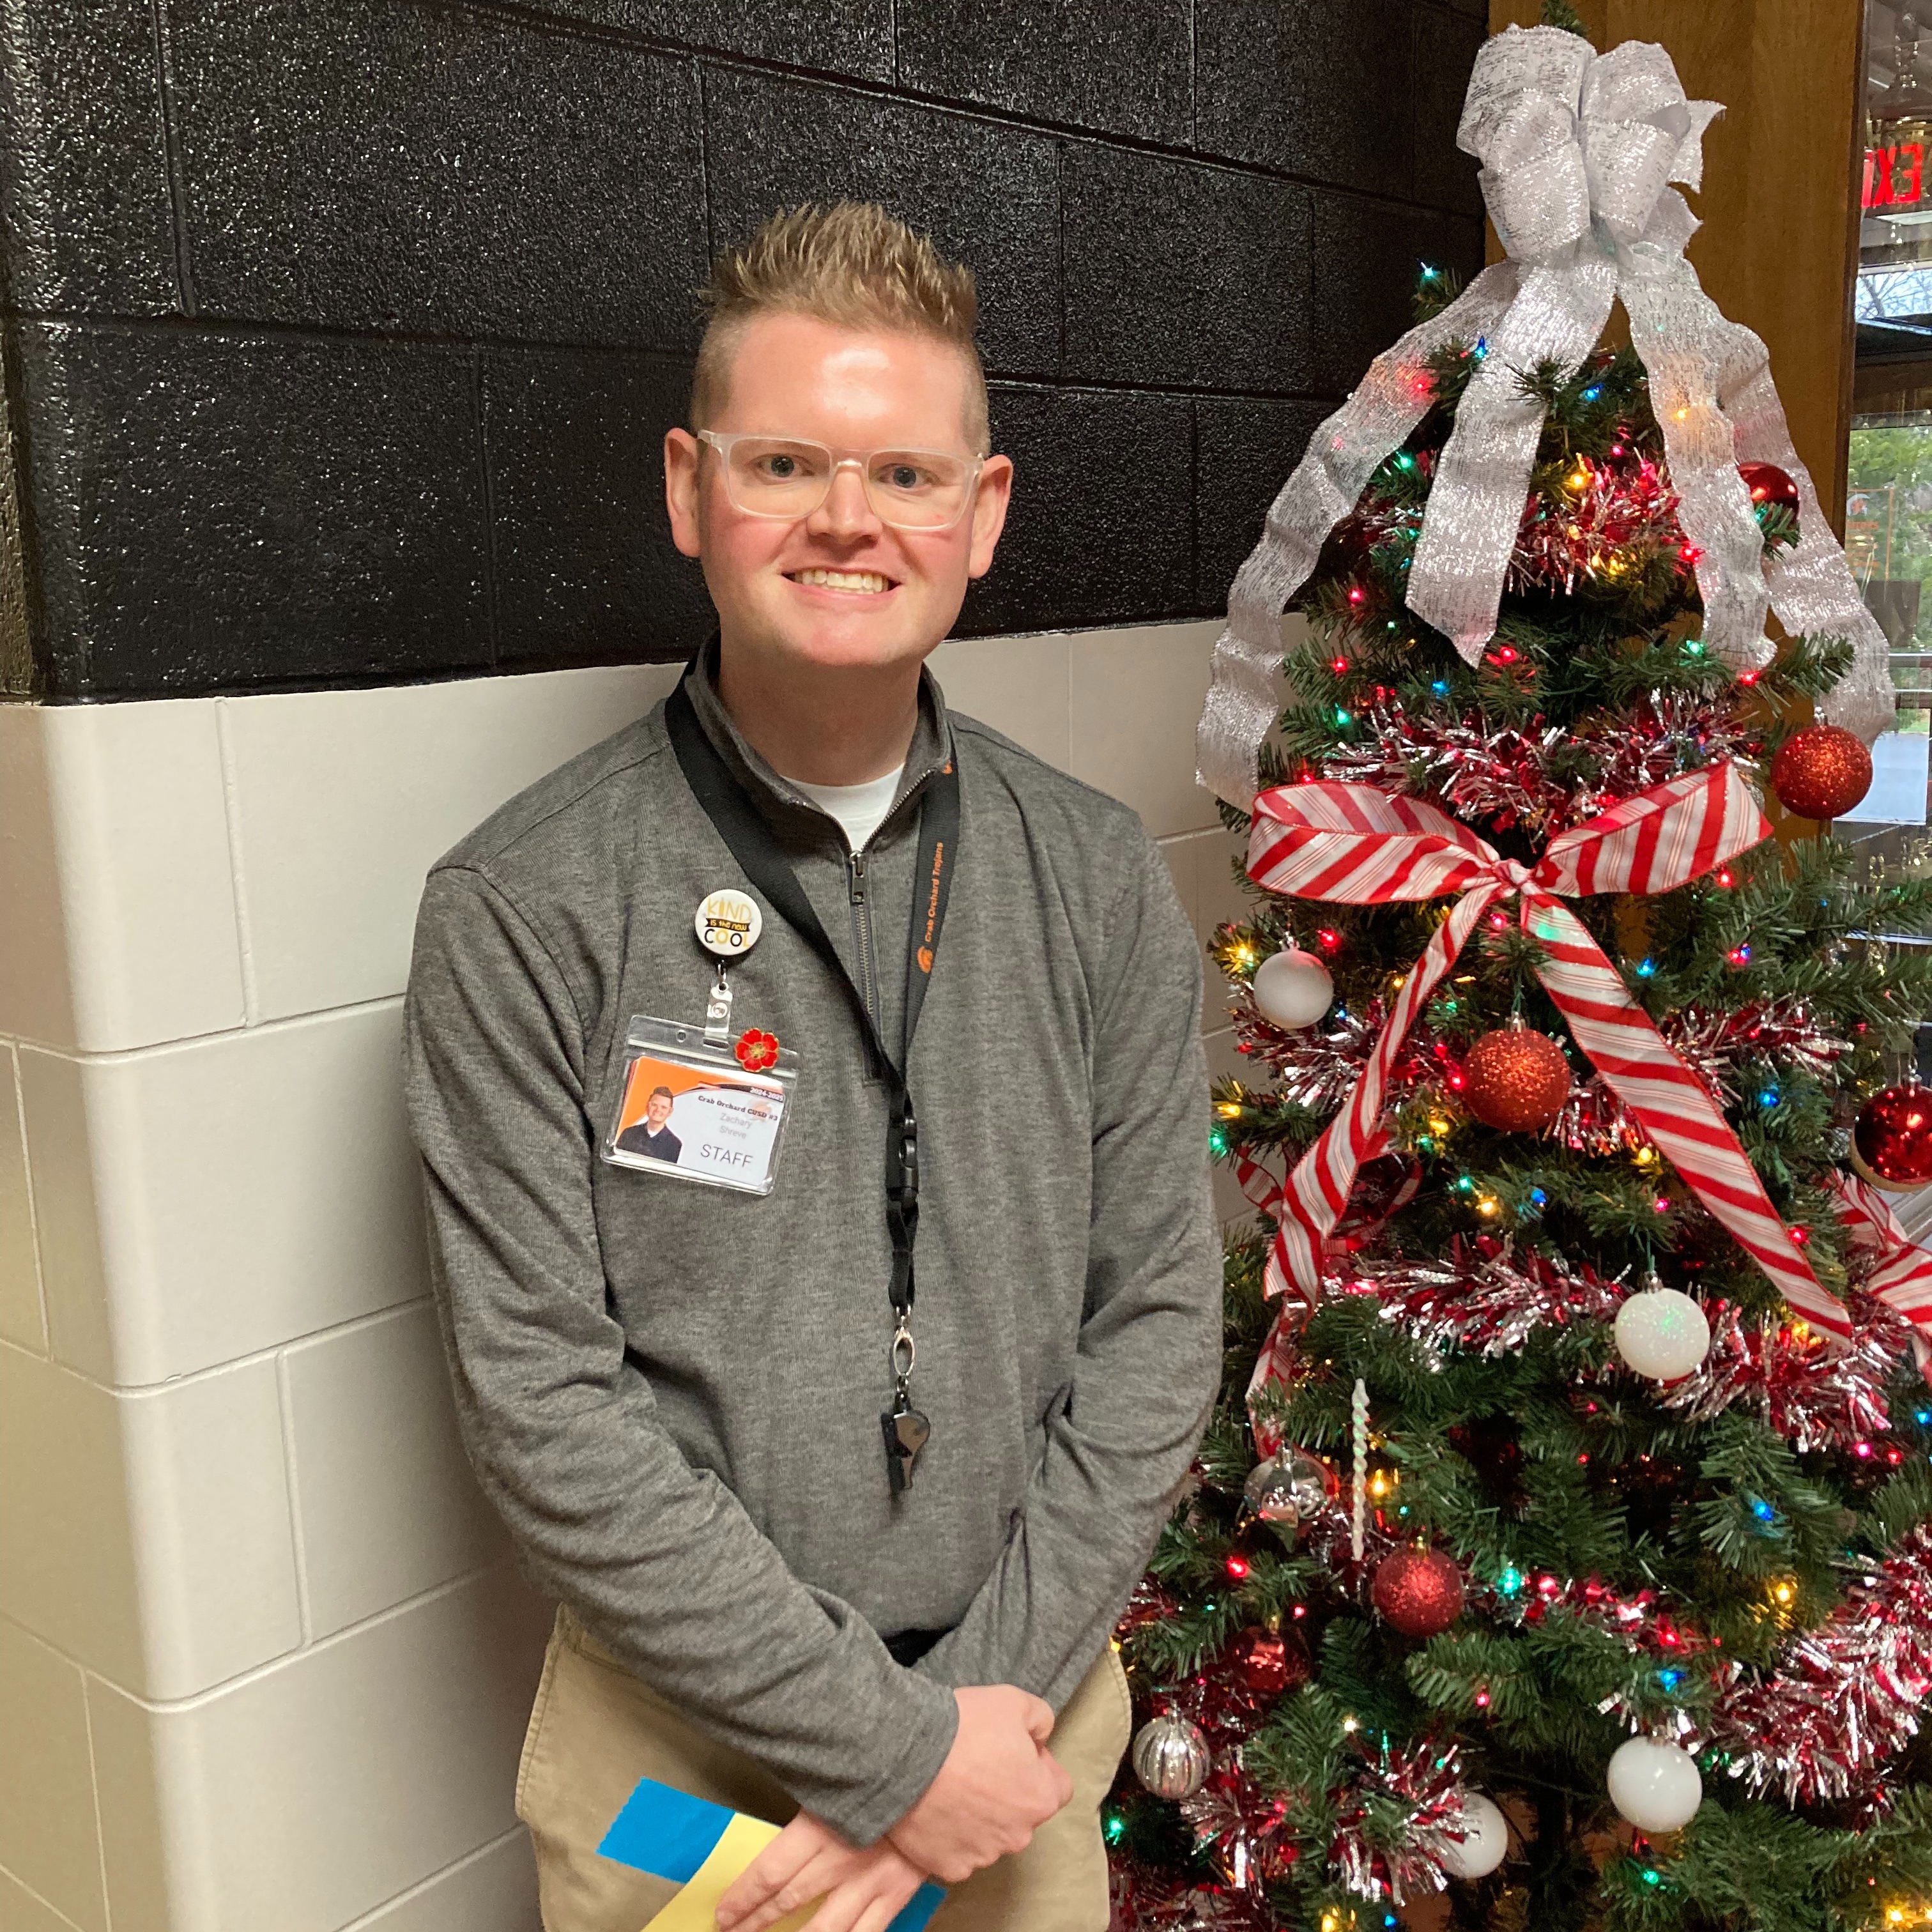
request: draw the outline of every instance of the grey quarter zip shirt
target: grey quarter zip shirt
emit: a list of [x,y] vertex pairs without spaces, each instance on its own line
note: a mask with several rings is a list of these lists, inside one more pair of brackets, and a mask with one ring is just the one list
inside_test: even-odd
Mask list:
[[[945,707],[929,674],[896,801],[862,851],[746,744],[716,695],[715,646],[686,682],[704,730],[754,798],[892,1048],[901,1040],[920,800],[932,774],[956,760],[963,817],[948,911],[907,1069],[921,1138],[914,1398],[933,1428],[908,1493],[890,1493],[878,1419],[890,1400],[885,1096],[845,989],[762,896],[763,936],[732,973],[734,1027],[770,1030],[801,1058],[773,1191],[761,1198],[605,1163],[598,1152],[616,1106],[633,1016],[701,1023],[713,969],[692,928],[707,893],[750,886],[682,777],[658,709],[512,800],[432,868],[421,907],[405,1016],[406,1097],[427,1178],[434,1285],[466,1450],[529,1574],[638,1676],[712,1736],[764,1763],[802,1805],[856,1843],[872,1843],[916,1802],[946,1759],[957,1727],[953,1687],[1009,1682],[1062,1705],[1103,1646],[1191,1460],[1220,1372],[1220,1263],[1208,1190],[1199,951],[1157,850],[1132,812]],[[882,1637],[944,1632],[911,1668],[893,1660]]]

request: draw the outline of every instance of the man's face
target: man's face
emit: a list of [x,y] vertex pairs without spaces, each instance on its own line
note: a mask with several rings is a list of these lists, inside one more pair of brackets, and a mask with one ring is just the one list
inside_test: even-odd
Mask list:
[[654,1094],[647,1099],[645,1118],[648,1126],[654,1133],[662,1128],[670,1116],[673,1103],[670,1098],[661,1094]]
[[[725,490],[718,452],[676,428],[665,439],[667,495],[674,538],[681,551],[700,558],[728,647],[827,668],[881,668],[922,659],[952,627],[969,581],[988,568],[1004,518],[1012,466],[1005,457],[988,458],[971,506],[950,530],[910,531],[884,523],[871,508],[857,468],[838,469],[826,502],[810,516],[789,520],[745,514],[734,508]],[[851,331],[806,316],[776,314],[754,317],[738,340],[716,430],[788,436],[824,443],[839,458],[886,447],[935,450],[975,458],[965,428],[966,366],[958,350],[923,335]],[[802,579],[822,570],[863,574],[863,587],[836,587]]]

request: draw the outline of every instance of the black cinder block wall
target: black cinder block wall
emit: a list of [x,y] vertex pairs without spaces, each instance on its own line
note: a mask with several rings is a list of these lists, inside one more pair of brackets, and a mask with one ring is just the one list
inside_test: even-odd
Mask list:
[[1310,430],[1402,326],[1418,260],[1472,272],[1482,255],[1479,196],[1452,135],[1486,8],[1477,0],[578,0],[519,6],[398,0],[10,0],[1,8],[4,393],[0,610],[8,692],[66,700],[319,686],[684,654],[708,612],[696,568],[672,550],[662,509],[658,445],[683,408],[706,259],[779,206],[848,195],[880,199],[977,270],[997,444],[1018,463],[1016,505],[998,562],[962,617],[969,634],[1212,615]]

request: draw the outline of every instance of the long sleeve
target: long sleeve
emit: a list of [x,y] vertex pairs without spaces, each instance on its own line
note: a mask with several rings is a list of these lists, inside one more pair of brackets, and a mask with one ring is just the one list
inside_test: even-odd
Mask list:
[[801,1583],[722,1481],[688,1462],[662,1424],[648,1382],[626,1358],[624,1332],[610,1313],[592,1202],[595,1134],[584,1108],[584,1026],[569,985],[542,937],[497,885],[476,869],[450,867],[433,874],[423,900],[405,1017],[406,1081],[412,1126],[424,1163],[432,1228],[433,1277],[450,1357],[462,1436],[485,1492],[506,1520],[527,1569],[538,1585],[568,1604],[620,1660],[710,1734],[763,1762],[806,1808],[857,1843],[872,1842],[917,1799],[944,1760],[956,1729],[956,1706],[946,1687],[895,1664],[868,1622],[839,1598]]
[[1100,1649],[1147,1559],[1210,1412],[1221,1364],[1221,1268],[1207,1169],[1208,1083],[1198,1029],[1202,980],[1197,946],[1157,850],[1150,843],[1109,920],[1094,1040],[1091,1210],[1085,1305],[1070,1400],[1048,1422],[1046,1453],[1029,1486],[1021,1519],[999,1562],[956,1628],[920,1663],[921,1671],[949,1686],[1011,1682],[1062,1706]]

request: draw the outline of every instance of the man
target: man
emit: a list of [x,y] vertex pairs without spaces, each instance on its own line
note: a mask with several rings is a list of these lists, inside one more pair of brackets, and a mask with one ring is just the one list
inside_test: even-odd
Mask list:
[[[720,1927],[752,1932],[817,1898],[814,1932],[880,1932],[928,1875],[952,1888],[934,1932],[1101,1932],[1108,1911],[1098,1808],[1127,1739],[1129,1700],[1108,1636],[1190,1460],[1220,1372],[1219,1260],[1207,1190],[1198,953],[1158,854],[1132,814],[945,706],[923,664],[994,554],[1013,470],[989,448],[971,277],[874,206],[784,216],[714,267],[691,416],[664,444],[673,536],[702,566],[719,626],[670,702],[513,800],[437,866],[426,886],[406,1011],[407,1095],[432,1206],[437,1288],[467,1450],[532,1576],[561,1605],[518,1779],[549,1932],[637,1932],[674,1888],[596,1853],[611,1818],[644,1777],[789,1823],[721,1904]],[[786,1126],[764,1193],[600,1160],[634,1028],[652,1020],[693,1040],[727,994],[740,1054],[796,1055]],[[694,909],[722,890],[754,902],[724,975],[694,932]]]
[[682,1150],[682,1139],[667,1126],[674,1106],[674,1096],[669,1088],[661,1085],[654,1088],[647,1097],[644,1120],[634,1123],[620,1135],[615,1144],[619,1150],[641,1154],[675,1164]]

